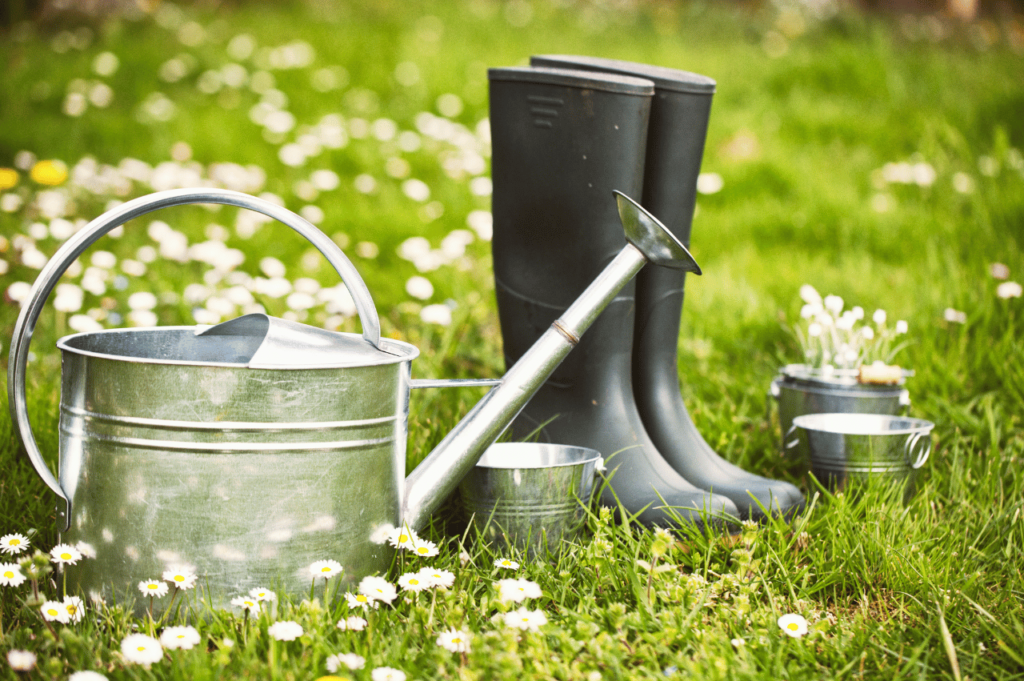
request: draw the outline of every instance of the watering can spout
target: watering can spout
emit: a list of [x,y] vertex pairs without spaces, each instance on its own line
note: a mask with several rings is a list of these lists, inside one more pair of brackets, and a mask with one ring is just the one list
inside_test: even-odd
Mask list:
[[616,190],[615,196],[627,244],[579,297],[508,371],[497,386],[476,404],[471,410],[408,477],[402,502],[401,522],[412,530],[419,530],[434,511],[476,464],[484,452],[507,428],[577,343],[582,335],[620,291],[647,262],[701,275],[700,268],[683,244],[656,218],[629,197]]

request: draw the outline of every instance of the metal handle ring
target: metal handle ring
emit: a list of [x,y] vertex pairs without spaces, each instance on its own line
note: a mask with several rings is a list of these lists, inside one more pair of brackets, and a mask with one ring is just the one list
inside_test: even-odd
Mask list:
[[94,242],[113,229],[135,218],[163,208],[200,203],[230,205],[255,211],[287,225],[311,242],[326,258],[342,278],[355,303],[363,330],[363,338],[380,349],[380,328],[379,319],[368,289],[350,260],[332,240],[306,220],[286,209],[264,200],[234,191],[211,188],[189,188],[159,192],[129,201],[96,218],[64,243],[42,269],[21,309],[10,345],[8,376],[9,409],[13,426],[23,443],[31,463],[44,482],[63,502],[63,508],[57,507],[58,523],[63,533],[70,527],[71,501],[43,459],[31,430],[26,403],[26,371],[29,348],[36,323],[50,293],[67,268]]
[[[907,442],[905,448],[906,457],[907,461],[914,461],[910,464],[912,469],[919,469],[924,465],[930,456],[931,444],[931,439],[928,433],[918,431],[908,436]],[[926,442],[914,458],[914,451],[923,437]]]
[[783,437],[784,449],[789,450],[795,448],[800,443],[799,435],[789,442],[785,441],[798,430],[798,426],[794,423],[788,430]]

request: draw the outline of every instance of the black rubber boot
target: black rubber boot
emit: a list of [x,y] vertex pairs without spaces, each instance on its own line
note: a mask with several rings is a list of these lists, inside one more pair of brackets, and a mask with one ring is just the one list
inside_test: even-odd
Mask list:
[[[507,367],[512,365],[575,299],[626,244],[611,190],[640,194],[646,134],[653,83],[635,78],[549,69],[509,68],[489,70],[494,222],[493,251],[497,299]],[[643,427],[631,391],[631,356],[634,319],[634,283],[630,283],[620,292],[511,426],[515,440],[535,435],[541,441],[590,447],[604,454],[612,482],[602,501],[614,507],[616,500],[647,525],[670,525],[674,516],[699,524],[703,517],[736,516],[737,509],[728,499],[710,494],[687,483],[659,455]]]
[[[636,279],[636,321],[633,358],[633,391],[643,424],[662,456],[684,478],[698,487],[729,497],[739,509],[742,519],[762,516],[761,508],[783,513],[794,512],[803,506],[804,496],[791,484],[754,475],[724,460],[706,442],[693,423],[681,396],[677,363],[677,353],[686,273],[662,268],[644,268]],[[575,56],[541,56],[532,58],[533,66],[578,69],[646,78],[654,83],[656,89],[651,109],[641,204],[659,219],[688,247],[696,192],[715,82],[704,76],[683,71],[628,62]]]

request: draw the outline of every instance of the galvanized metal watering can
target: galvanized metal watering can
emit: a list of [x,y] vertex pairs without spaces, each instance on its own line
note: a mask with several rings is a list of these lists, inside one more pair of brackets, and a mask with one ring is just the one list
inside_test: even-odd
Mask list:
[[[411,363],[419,351],[409,343],[381,338],[377,313],[364,282],[343,252],[317,228],[288,210],[242,193],[216,189],[185,189],[157,193],[125,203],[94,220],[64,244],[42,270],[20,314],[11,344],[8,381],[10,417],[38,474],[60,499],[56,517],[65,542],[85,544],[91,557],[68,570],[69,582],[91,598],[129,602],[138,583],[183,566],[195,571],[215,608],[259,585],[299,596],[310,588],[310,563],[329,558],[342,564],[346,581],[387,569],[392,557],[386,533],[404,524],[418,529],[506,428],[619,290],[648,262],[698,273],[700,269],[684,246],[652,216],[625,195],[615,193],[628,244],[562,316],[500,381],[412,380]],[[50,472],[33,437],[26,406],[25,385],[29,346],[35,325],[53,287],[70,264],[99,237],[132,219],[165,207],[201,203],[225,204],[253,210],[284,223],[309,240],[340,274],[356,305],[363,335],[330,332],[260,314],[244,316],[215,326],[116,329],[64,337],[57,343],[62,352],[59,477]],[[410,388],[496,384],[410,476],[404,480]]]

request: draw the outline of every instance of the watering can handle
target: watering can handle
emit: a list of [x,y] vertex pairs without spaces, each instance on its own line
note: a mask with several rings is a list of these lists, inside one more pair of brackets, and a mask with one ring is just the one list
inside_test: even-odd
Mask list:
[[[931,439],[929,433],[918,431],[908,436],[905,447],[906,457],[909,462],[913,458],[911,465],[912,469],[919,469],[925,464],[929,457],[931,448]],[[913,457],[914,451],[923,437],[925,443],[920,449],[916,457]]]
[[234,191],[211,188],[190,188],[159,192],[138,198],[123,204],[95,219],[68,240],[44,266],[24,303],[15,327],[10,348],[8,376],[9,405],[12,422],[24,445],[31,463],[46,485],[63,500],[63,508],[58,507],[58,523],[64,532],[70,527],[71,502],[42,457],[31,430],[26,401],[26,372],[29,347],[36,323],[50,293],[67,268],[90,246],[102,236],[130,220],[163,208],[191,204],[223,204],[251,210],[272,218],[290,227],[308,240],[321,252],[340,275],[355,303],[363,330],[363,338],[380,349],[380,327],[378,315],[367,287],[351,262],[333,241],[309,222],[289,210],[264,200]]

